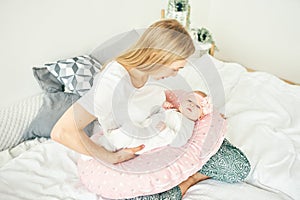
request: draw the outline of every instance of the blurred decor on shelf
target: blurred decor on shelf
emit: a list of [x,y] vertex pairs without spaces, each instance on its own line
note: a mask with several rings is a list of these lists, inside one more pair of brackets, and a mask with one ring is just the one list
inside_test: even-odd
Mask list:
[[190,29],[190,7],[189,0],[169,0],[168,3],[166,15],[166,18],[175,19],[178,21],[188,30]]
[[166,8],[168,9],[162,9],[161,12],[161,18],[174,19],[175,19],[181,23],[186,29],[190,34],[194,41],[194,44],[196,48],[196,51],[199,51],[199,54],[197,53],[194,55],[201,56],[204,54],[208,53],[213,56],[215,50],[218,50],[215,45],[212,35],[209,30],[203,27],[199,28],[191,28],[190,26],[191,22],[190,19],[191,7],[189,3],[189,0],[169,0],[165,3],[167,3]]
[[201,28],[193,28],[191,31],[193,35],[193,37],[199,41],[200,42],[206,44],[204,43],[209,43],[213,44],[214,42],[212,35],[209,30],[203,27]]
[[192,28],[191,30],[191,34],[194,40],[198,41],[198,46],[201,46],[203,51],[201,51],[201,54],[207,53],[207,52],[212,55],[214,55],[214,51],[217,50],[216,46],[211,33],[210,32],[207,28],[201,27],[203,28]]

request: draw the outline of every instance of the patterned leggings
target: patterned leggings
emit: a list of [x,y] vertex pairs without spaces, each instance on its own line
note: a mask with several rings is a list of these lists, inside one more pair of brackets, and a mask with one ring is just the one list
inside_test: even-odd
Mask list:
[[[234,183],[242,181],[246,178],[250,171],[251,167],[249,162],[245,155],[237,148],[232,145],[229,141],[225,139],[217,153],[211,157],[207,163],[199,171],[199,173],[203,174],[210,177],[215,180],[230,183]],[[178,200],[182,199],[181,189],[177,186],[167,191],[157,194],[145,196],[138,197],[127,199],[128,200]]]

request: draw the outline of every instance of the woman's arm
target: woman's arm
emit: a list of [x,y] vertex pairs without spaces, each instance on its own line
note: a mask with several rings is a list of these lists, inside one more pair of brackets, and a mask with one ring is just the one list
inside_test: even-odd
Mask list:
[[103,148],[103,147],[96,144],[87,136],[83,129],[91,122],[97,118],[88,112],[81,106],[77,103],[74,103],[63,115],[58,121],[52,130],[51,134],[51,138],[56,141],[77,152],[87,155],[92,156],[101,160],[111,163],[116,163],[131,159],[135,157],[135,153],[143,148],[143,145],[135,148],[123,149],[119,151],[115,152],[110,152]]

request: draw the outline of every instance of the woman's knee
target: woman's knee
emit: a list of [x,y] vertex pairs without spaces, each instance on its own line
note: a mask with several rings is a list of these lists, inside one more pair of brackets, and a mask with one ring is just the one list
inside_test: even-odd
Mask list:
[[233,153],[231,154],[235,154],[234,158],[231,163],[227,163],[232,166],[229,167],[229,168],[231,172],[229,174],[233,177],[228,177],[228,182],[233,183],[244,181],[249,174],[251,169],[251,166],[249,161],[245,155],[238,149],[235,149]]
[[225,140],[217,153],[213,156],[211,158],[203,167],[199,172],[205,175],[209,176],[213,179],[225,182],[232,183],[243,181],[248,175],[251,169],[251,165],[247,158],[242,151],[232,145],[226,140]]

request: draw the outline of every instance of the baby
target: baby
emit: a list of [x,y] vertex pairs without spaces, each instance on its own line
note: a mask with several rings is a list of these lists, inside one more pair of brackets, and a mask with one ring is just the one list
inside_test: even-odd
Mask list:
[[[174,91],[167,90],[165,92],[166,96],[166,100],[163,105],[163,108],[166,109],[166,114],[170,113],[171,116],[177,115],[181,116],[184,120],[179,121],[175,119],[171,120],[162,121],[158,124],[157,128],[162,131],[169,128],[173,128],[173,130],[177,130],[177,134],[170,145],[175,146],[181,146],[185,144],[190,137],[192,133],[190,130],[193,130],[194,126],[194,122],[202,118],[206,115],[212,112],[212,106],[209,102],[206,94],[200,91],[187,92],[182,90],[172,90]],[[176,126],[183,128],[180,131]],[[190,123],[193,122],[191,127]]]
[[113,151],[123,148],[135,147],[144,144],[145,146],[143,150],[136,153],[139,154],[161,147],[168,145],[178,147],[184,145],[192,135],[195,121],[201,118],[212,111],[212,106],[209,102],[205,93],[199,91],[189,92],[181,90],[172,90],[174,91],[167,90],[165,93],[166,99],[162,106],[140,124],[134,124],[128,123],[117,129],[110,131],[97,139],[96,142],[108,150]]

